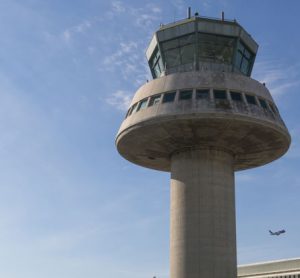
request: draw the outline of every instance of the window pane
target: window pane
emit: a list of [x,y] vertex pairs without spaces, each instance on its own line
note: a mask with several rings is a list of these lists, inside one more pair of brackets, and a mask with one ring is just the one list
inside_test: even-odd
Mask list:
[[131,113],[132,107],[130,107],[127,112],[126,116],[124,117],[127,118]]
[[239,40],[238,46],[238,50],[239,50],[243,53],[245,49],[244,44],[240,41]]
[[252,104],[256,105],[255,97],[250,95],[247,95],[246,93],[246,97],[248,104]]
[[240,69],[241,66],[242,56],[241,52],[238,51],[236,57],[236,59],[235,64],[238,69]]
[[174,101],[176,92],[172,92],[168,93],[165,93],[163,97],[163,103],[168,102],[172,102]]
[[249,70],[249,61],[246,59],[244,57],[242,63],[241,68],[241,72],[247,75]]
[[232,63],[233,51],[233,47],[231,46],[229,47],[224,47],[224,49],[220,52],[220,56],[222,61],[227,64],[231,64]]
[[192,95],[193,91],[191,90],[187,90],[185,91],[180,91],[179,99],[182,100],[187,100],[192,98]]
[[269,103],[269,105],[273,113],[276,114],[276,110],[273,104],[271,103]]
[[226,95],[226,91],[224,90],[214,90],[214,95],[215,99],[227,99]]
[[146,107],[148,99],[145,99],[141,101],[138,106],[137,111],[147,108]]
[[231,98],[233,101],[242,101],[242,98],[241,93],[235,92],[230,92]]
[[158,61],[159,66],[160,68],[161,73],[164,69],[163,63],[161,57]]
[[171,49],[179,47],[179,43],[178,39],[175,39],[167,41],[163,43],[162,42],[162,46],[163,50]]
[[209,91],[208,89],[204,89],[202,90],[197,90],[196,93],[196,99],[209,99]]
[[235,39],[227,37],[219,36],[215,35],[201,34],[200,32],[199,37],[199,43],[198,41],[199,49],[198,48],[200,59],[205,61],[210,60],[214,62],[230,64],[232,60],[234,45]]
[[240,71],[246,75],[250,75],[250,72],[253,59],[254,55],[252,54],[250,50],[248,50],[244,44],[240,41],[238,45],[238,49],[236,59],[235,65]]
[[251,56],[250,52],[246,49],[245,48],[244,55],[248,60],[249,58],[250,60]]
[[166,63],[167,68],[176,66],[180,64],[180,57],[179,48],[177,48],[175,49],[166,51],[165,53]]
[[163,68],[162,65],[162,63],[160,53],[158,50],[158,48],[157,46],[153,54],[149,61],[149,65],[152,73],[153,78],[156,78],[160,76]]
[[157,60],[160,56],[159,54],[158,47],[156,47],[154,52],[149,61],[150,66],[152,69],[155,64]]
[[184,36],[180,38],[179,37],[179,42],[180,46],[186,45],[189,44],[193,44],[195,41],[195,35],[193,34],[185,36]]
[[137,103],[133,105],[131,110],[130,114],[132,114],[136,112],[137,104]]
[[260,99],[259,100],[259,101],[262,107],[266,109],[267,109],[267,105],[265,101],[266,100]]
[[153,96],[150,98],[149,105],[148,104],[149,107],[155,105],[159,103],[161,96],[162,95],[157,95]]
[[181,57],[182,61],[181,60],[182,64],[193,63],[194,59],[194,48],[195,48],[193,44],[189,45],[187,45],[180,48]]
[[159,77],[161,73],[161,71],[160,64],[158,63],[154,66],[153,70],[155,77]]

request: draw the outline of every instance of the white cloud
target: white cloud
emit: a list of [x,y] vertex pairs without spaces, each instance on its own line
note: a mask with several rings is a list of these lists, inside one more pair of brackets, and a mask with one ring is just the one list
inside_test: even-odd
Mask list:
[[151,33],[152,33],[155,28],[154,28],[153,24],[154,24],[160,21],[161,17],[161,11],[162,11],[160,7],[152,4],[148,4],[145,8],[131,8],[130,11],[131,14],[135,24],[136,25],[141,28],[146,29]]
[[162,9],[158,6],[154,6],[151,8],[152,12],[157,13],[161,13],[162,11]]
[[287,65],[282,62],[278,61],[263,61],[261,62],[257,62],[255,66],[253,75],[255,79],[256,79],[263,83],[266,83],[266,85],[270,90],[271,94],[276,97],[278,97],[286,93],[293,92],[293,88],[300,84],[299,77],[299,65]]
[[122,77],[126,80],[131,80],[135,86],[139,86],[144,83],[145,83],[147,79],[151,79],[146,61],[146,59],[144,56],[144,52],[140,51],[142,43],[140,42],[130,41],[128,42],[121,42],[118,48],[115,52],[110,55],[107,55],[104,59],[102,64],[104,65],[99,68],[99,71],[116,71],[121,72]]
[[119,110],[126,111],[128,108],[131,102],[132,97],[132,93],[127,92],[122,90],[118,90],[106,99],[106,102],[110,105],[114,107]]
[[[136,42],[132,41],[130,41],[126,43],[125,42],[121,42],[118,50],[112,54],[108,56],[106,56],[103,62],[104,65],[109,67],[110,68],[114,68],[115,65],[124,64],[127,60],[131,58],[138,46]],[[126,55],[129,54],[130,52],[130,55]]]
[[[145,40],[143,39],[136,40],[128,39],[129,40],[119,39],[118,45],[115,41],[119,38],[115,36],[113,45],[118,47],[111,51],[111,53],[105,54],[101,63],[98,67],[98,70],[102,72],[105,71],[115,72],[125,81],[129,81],[134,86],[133,91],[148,80],[151,79],[151,75],[148,66],[145,55]],[[140,31],[142,30],[143,34],[149,39],[154,30],[159,24],[162,11],[160,6],[152,3],[147,4],[142,7],[136,7],[123,4],[126,2],[118,1],[113,1],[111,10],[106,13],[106,18],[111,19],[117,14],[125,11],[128,16],[128,22],[126,23],[128,27]],[[131,100],[131,95],[122,90],[119,90],[108,98],[106,102],[111,105],[120,110],[127,110]],[[157,25],[156,27],[152,25]]]
[[120,13],[125,12],[126,9],[125,8],[122,2],[120,1],[113,1],[112,4],[112,11],[116,13]]
[[82,23],[76,26],[75,25],[75,30],[80,33],[85,31],[87,29],[91,27],[91,23],[88,21],[86,21]]
[[152,25],[152,23],[158,19],[156,15],[146,14],[141,14],[137,17],[136,18],[136,24],[140,27],[147,27]]
[[72,38],[75,34],[83,33],[88,29],[92,27],[92,23],[90,21],[86,20],[76,25],[71,27],[64,30],[62,34],[63,40],[67,43],[69,43]]
[[69,42],[71,38],[71,34],[70,30],[65,30],[63,33],[63,38],[65,42]]

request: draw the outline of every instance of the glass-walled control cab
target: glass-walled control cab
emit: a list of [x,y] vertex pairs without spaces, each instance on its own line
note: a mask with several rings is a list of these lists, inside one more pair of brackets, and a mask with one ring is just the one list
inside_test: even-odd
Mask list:
[[158,48],[159,47],[156,47],[154,52],[153,52],[152,56],[149,61],[149,64],[150,68],[153,78],[161,77],[160,76],[161,74],[164,70],[164,68],[160,52]]
[[161,76],[177,72],[194,71],[208,70],[239,73],[250,77],[253,66],[258,46],[248,33],[235,21],[226,21],[196,17],[179,22],[163,26],[155,34],[146,53],[153,78],[157,78]]

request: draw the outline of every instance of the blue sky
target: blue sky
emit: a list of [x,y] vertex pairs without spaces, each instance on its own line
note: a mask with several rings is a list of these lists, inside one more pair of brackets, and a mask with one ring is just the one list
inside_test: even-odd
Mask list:
[[[118,278],[169,277],[169,174],[142,168],[128,162],[118,155],[114,145],[114,139],[132,95],[149,77],[145,56],[145,50],[153,32],[161,24],[184,18],[188,6],[206,16],[219,17],[223,9],[228,19],[236,18],[256,40],[260,46],[252,77],[267,84],[291,133],[293,142],[289,151],[283,158],[266,166],[236,174],[237,231],[238,259],[240,264],[300,256],[300,226],[299,215],[300,177],[299,173],[300,151],[300,95],[300,55],[299,17],[300,1],[263,0],[241,1],[220,0],[210,1],[155,1],[47,0],[0,0],[0,244],[0,277],[19,278],[100,278]],[[285,228],[288,233],[279,237],[270,237],[267,230]]]

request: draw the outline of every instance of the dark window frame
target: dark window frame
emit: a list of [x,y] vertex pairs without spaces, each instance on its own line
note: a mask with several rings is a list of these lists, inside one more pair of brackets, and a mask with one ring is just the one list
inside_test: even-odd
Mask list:
[[132,105],[131,110],[129,116],[136,112],[136,110],[138,103],[136,103]]
[[248,104],[254,105],[258,105],[256,99],[254,95],[245,94],[246,100]]
[[227,94],[226,90],[225,90],[215,89],[217,90],[213,90],[214,99],[217,100],[227,100]]
[[[142,99],[138,104],[138,108],[137,106],[136,112],[138,112],[139,111],[147,108],[148,98],[146,98]],[[142,108],[142,106],[145,102],[145,104]]]
[[271,110],[274,114],[277,114],[277,109],[275,105],[271,102],[269,102],[269,106]]
[[163,94],[162,104],[163,103],[167,103],[174,102],[175,100],[176,95],[176,91],[171,91],[173,92],[167,92]]
[[233,91],[230,91],[231,100],[235,102],[243,102],[243,98],[242,93]]
[[210,89],[197,89],[196,92],[196,100],[201,100],[199,99],[204,100],[204,99],[206,100],[210,100]]
[[[202,32],[198,32],[197,50],[198,58],[200,62],[208,62],[219,63],[227,65],[232,65],[232,61],[233,61],[236,42],[236,37],[218,34],[214,34]],[[226,56],[223,55],[223,59],[220,60],[219,56],[217,51],[221,49],[222,54],[224,54],[225,49],[228,52]],[[202,51],[206,49],[210,51],[210,55],[204,55],[205,52]],[[214,47],[211,47],[210,44],[213,44]]]
[[259,102],[261,107],[265,109],[269,109],[268,108],[266,100],[262,99],[263,98],[258,98]]
[[131,115],[131,113],[132,107],[130,107],[127,112],[125,118],[125,119]]
[[160,75],[163,71],[163,66],[161,54],[157,45],[154,51],[149,60],[149,65],[152,75],[154,79],[159,77]]
[[240,40],[239,39],[237,43],[238,43],[236,56],[235,65],[241,73],[246,74],[244,75],[250,76],[253,63],[255,56],[255,54]]
[[179,100],[191,100],[193,97],[193,89],[187,89],[185,90],[181,90],[179,93]]
[[[148,107],[150,107],[158,105],[161,100],[162,94],[159,94],[151,96],[148,104]],[[157,100],[159,101],[156,101]]]
[[[162,42],[162,50],[165,60],[166,68],[171,68],[176,67],[181,65],[190,64],[194,62],[196,54],[196,46],[197,44],[196,39],[196,35],[193,31],[191,33],[175,38]],[[189,46],[193,46],[193,56],[192,58],[188,56],[183,56],[185,53],[184,49]],[[176,59],[171,59],[172,55],[175,57],[179,57]],[[189,36],[189,40],[183,40],[184,38],[188,38]],[[172,62],[170,65],[169,61],[172,60]],[[170,43],[170,46],[166,45]],[[173,55],[176,54],[177,51],[177,55]]]

